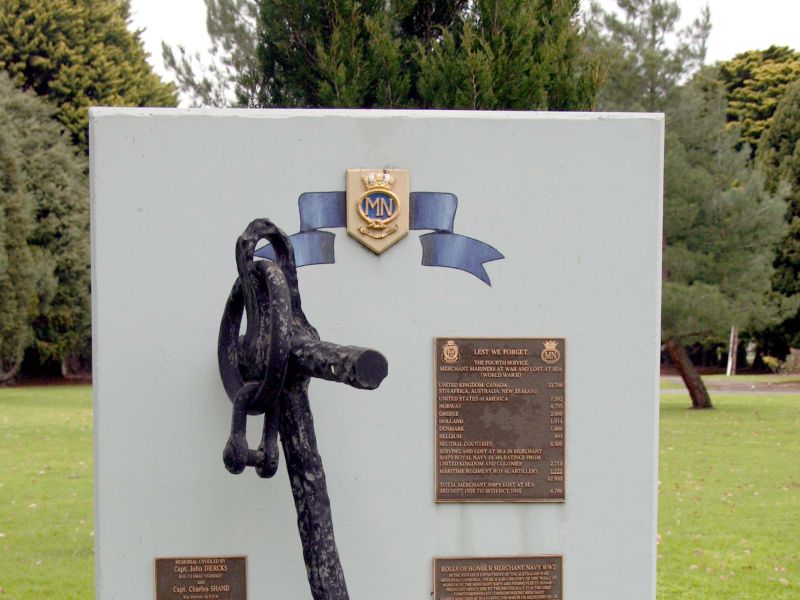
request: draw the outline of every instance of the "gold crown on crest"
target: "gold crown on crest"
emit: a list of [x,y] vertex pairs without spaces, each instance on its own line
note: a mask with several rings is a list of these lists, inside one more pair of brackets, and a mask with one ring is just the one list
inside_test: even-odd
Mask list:
[[375,173],[371,173],[361,178],[367,190],[382,188],[383,189],[389,189],[395,184],[395,177],[385,170]]
[[547,340],[549,341],[544,341],[545,350],[556,350],[558,343],[557,341],[553,340]]

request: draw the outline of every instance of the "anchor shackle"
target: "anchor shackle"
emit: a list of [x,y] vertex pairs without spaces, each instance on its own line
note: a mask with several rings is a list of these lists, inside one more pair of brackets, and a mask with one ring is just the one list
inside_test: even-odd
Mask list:
[[[297,307],[299,311],[299,297],[293,251],[286,235],[267,219],[252,221],[236,242],[236,261],[239,275],[234,283],[222,316],[218,341],[218,363],[224,388],[231,401],[242,395],[246,386],[247,413],[260,414],[267,410],[270,399],[276,397],[282,387],[288,366],[293,313],[292,309],[293,297],[297,296]],[[254,261],[253,254],[259,239],[266,239],[275,247],[275,261]],[[244,314],[247,318],[245,334],[239,336]]]

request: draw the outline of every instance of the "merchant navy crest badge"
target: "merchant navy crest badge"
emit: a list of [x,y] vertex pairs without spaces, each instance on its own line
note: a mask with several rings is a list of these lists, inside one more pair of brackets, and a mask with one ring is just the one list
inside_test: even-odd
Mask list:
[[410,184],[409,171],[396,169],[347,169],[347,232],[376,254],[380,254],[405,236],[409,230],[409,202]]
[[454,340],[447,340],[446,344],[443,346],[442,353],[442,358],[443,362],[448,363],[454,363],[459,361],[460,357],[459,351],[459,347]]
[[554,340],[548,340],[543,342],[544,344],[544,349],[541,353],[541,360],[547,364],[555,364],[561,359],[561,353],[557,348],[558,342]]

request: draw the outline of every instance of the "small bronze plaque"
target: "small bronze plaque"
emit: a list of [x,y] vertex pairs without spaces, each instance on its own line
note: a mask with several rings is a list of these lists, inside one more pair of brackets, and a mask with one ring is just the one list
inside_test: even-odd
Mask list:
[[155,558],[156,600],[247,600],[247,564],[246,557],[188,557],[184,558]]
[[563,600],[563,558],[557,555],[541,556],[506,557],[440,558],[434,558],[434,600]]
[[561,338],[435,338],[436,502],[563,502],[565,497],[565,341]]

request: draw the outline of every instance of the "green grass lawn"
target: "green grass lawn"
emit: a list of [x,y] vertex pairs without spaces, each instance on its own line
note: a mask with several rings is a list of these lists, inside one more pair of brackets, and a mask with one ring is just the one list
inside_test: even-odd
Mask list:
[[0,599],[29,600],[85,600],[93,598],[93,493],[91,388],[87,386],[55,386],[46,388],[0,388],[0,589]]
[[724,599],[747,600],[800,599],[800,402],[800,395],[712,395],[716,409],[709,411],[688,411],[689,399],[684,395],[665,395],[661,404],[659,545],[658,552],[658,600]]
[[[662,399],[660,497],[658,564],[658,600],[786,600],[800,598],[800,395],[712,395],[717,409],[702,412],[687,410],[688,396],[671,394]],[[93,598],[91,414],[90,388],[85,386],[0,389],[0,599],[29,600],[85,600]]]

